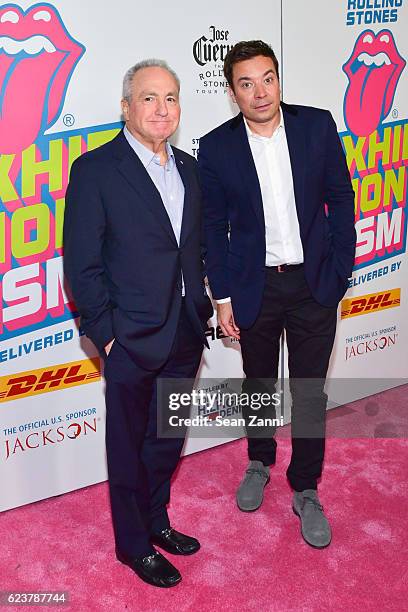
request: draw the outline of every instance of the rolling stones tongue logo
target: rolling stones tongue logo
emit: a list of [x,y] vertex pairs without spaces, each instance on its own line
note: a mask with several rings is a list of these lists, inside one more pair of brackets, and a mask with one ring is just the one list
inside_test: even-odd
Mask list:
[[25,13],[20,7],[11,4],[0,6],[0,154],[10,154],[20,152],[33,143],[39,135],[55,123],[61,112],[68,84],[76,64],[86,49],[68,34],[56,9],[49,4],[41,3],[33,6]]
[[345,95],[344,110],[345,121],[349,130],[358,136],[367,136],[372,133],[389,113],[391,109],[398,81],[406,63],[397,50],[392,33],[388,30],[382,30],[376,35],[370,30],[366,30],[358,37],[349,60],[343,65],[343,69],[350,81]]

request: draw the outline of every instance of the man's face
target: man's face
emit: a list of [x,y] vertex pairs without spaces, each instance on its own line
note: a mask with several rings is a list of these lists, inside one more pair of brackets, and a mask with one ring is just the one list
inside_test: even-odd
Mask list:
[[249,123],[264,124],[272,123],[279,117],[280,95],[280,85],[274,64],[271,58],[263,56],[256,56],[256,57],[236,63],[233,67],[232,79],[234,91],[230,87],[230,94],[232,98],[237,104],[240,110]]
[[131,101],[122,100],[122,110],[129,131],[143,144],[149,148],[164,141],[172,135],[178,127],[180,116],[180,110],[178,86],[173,76],[166,69],[159,67],[146,67],[136,72],[133,79]]

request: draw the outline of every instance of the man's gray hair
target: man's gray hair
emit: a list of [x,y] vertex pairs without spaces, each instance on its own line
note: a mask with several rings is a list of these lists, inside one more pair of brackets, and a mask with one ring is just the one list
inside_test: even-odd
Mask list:
[[126,71],[123,81],[122,98],[128,102],[130,102],[132,97],[132,85],[135,74],[140,70],[144,68],[153,67],[159,67],[164,69],[168,71],[175,80],[177,84],[178,89],[180,90],[180,81],[175,71],[170,68],[168,64],[164,60],[156,59],[147,59],[137,63]]

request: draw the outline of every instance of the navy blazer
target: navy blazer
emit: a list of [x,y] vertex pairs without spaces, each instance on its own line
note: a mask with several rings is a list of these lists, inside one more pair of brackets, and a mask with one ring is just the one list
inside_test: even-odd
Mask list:
[[66,195],[66,205],[64,225],[64,267],[81,320],[81,327],[103,355],[105,345],[115,337],[137,362],[147,369],[157,369],[168,358],[174,339],[181,306],[182,273],[185,285],[187,311],[193,327],[205,344],[206,323],[214,311],[205,290],[203,278],[201,215],[201,196],[196,159],[176,147],[172,147],[179,172],[185,188],[185,196],[180,241],[178,246],[168,215],[157,189],[137,155],[121,132],[112,141],[83,155],[74,162]]
[[[206,256],[206,270],[214,299],[231,297],[236,323],[246,329],[253,324],[260,309],[265,280],[266,247],[264,213],[260,186],[242,115],[241,113],[201,138],[198,158],[203,194],[204,227],[207,251]],[[293,177],[296,206],[304,255],[305,278],[315,300],[325,306],[336,306],[346,291],[354,263],[356,236],[354,226],[354,194],[347,165],[334,120],[328,111],[309,107],[288,105],[281,103]]]

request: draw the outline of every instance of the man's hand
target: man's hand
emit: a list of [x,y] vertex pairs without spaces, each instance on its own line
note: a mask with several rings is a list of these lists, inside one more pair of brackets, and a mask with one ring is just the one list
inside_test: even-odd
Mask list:
[[116,339],[112,339],[104,348],[105,352],[107,356],[109,355],[110,351],[115,340]]
[[226,302],[228,303],[217,304],[217,315],[218,323],[224,335],[235,338],[235,339],[239,340],[240,336],[240,331],[235,323],[233,313],[231,302]]

